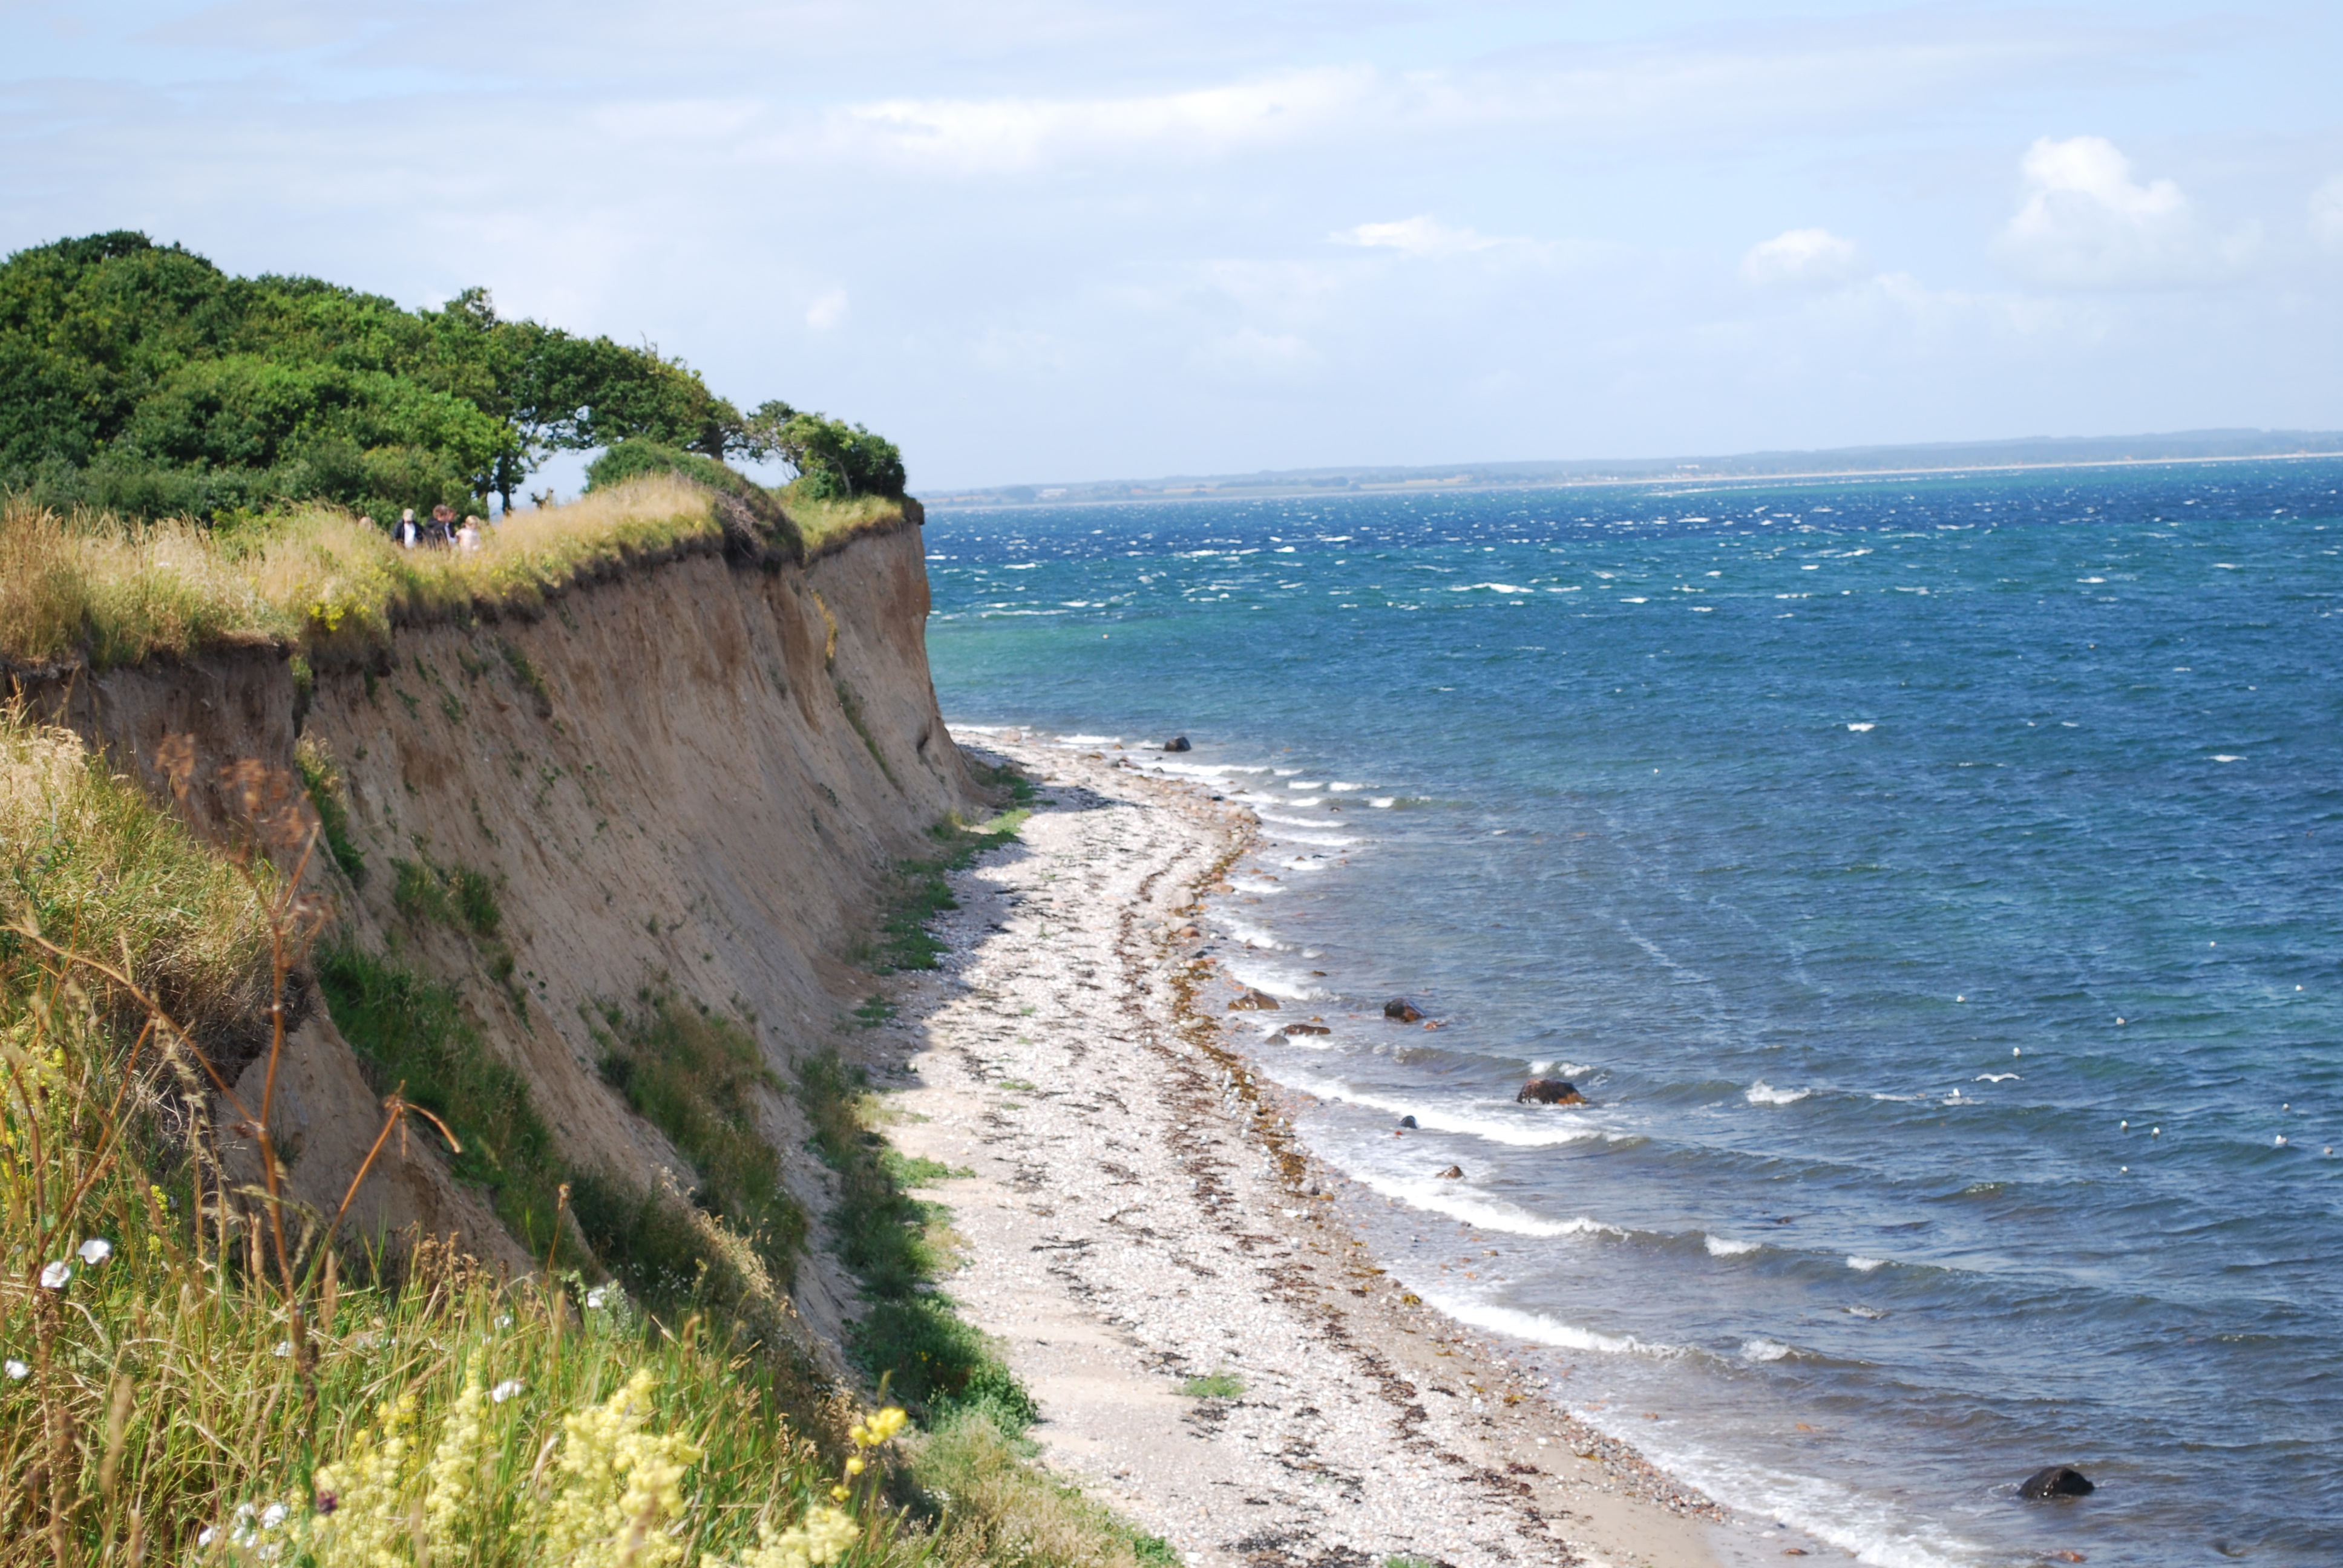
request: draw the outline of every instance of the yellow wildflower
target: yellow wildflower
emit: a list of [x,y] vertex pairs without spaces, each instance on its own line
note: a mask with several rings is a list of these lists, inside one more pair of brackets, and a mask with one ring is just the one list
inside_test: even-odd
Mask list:
[[682,1510],[679,1478],[699,1454],[680,1434],[654,1435],[643,1432],[656,1380],[644,1369],[604,1403],[564,1418],[565,1438],[557,1463],[564,1481],[551,1508],[546,1541],[545,1559],[581,1568],[613,1568],[623,1560],[637,1568],[661,1568],[681,1558],[683,1546],[660,1528]]
[[328,1568],[405,1568],[411,1547],[411,1527],[403,1498],[409,1447],[407,1430],[415,1417],[416,1399],[411,1392],[378,1409],[379,1430],[361,1432],[347,1458],[317,1470],[314,1480],[319,1519],[314,1539],[317,1561]]
[[477,1372],[471,1372],[456,1402],[427,1469],[427,1487],[424,1506],[426,1537],[433,1555],[454,1554],[472,1533],[470,1519],[478,1498],[480,1473],[487,1461],[488,1447],[481,1388]]
[[823,1568],[837,1562],[860,1535],[860,1529],[848,1513],[833,1506],[810,1508],[802,1522],[786,1531],[776,1532],[765,1524],[759,1527],[760,1547],[748,1554],[739,1565],[720,1564],[715,1568]]

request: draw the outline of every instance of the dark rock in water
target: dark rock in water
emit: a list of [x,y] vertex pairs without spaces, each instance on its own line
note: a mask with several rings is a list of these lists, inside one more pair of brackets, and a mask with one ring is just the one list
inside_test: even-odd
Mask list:
[[1533,1102],[1543,1104],[1585,1104],[1585,1099],[1569,1081],[1539,1078],[1527,1081],[1517,1093],[1517,1103]]
[[1227,1005],[1232,1010],[1280,1010],[1282,1005],[1275,998],[1256,989],[1249,989]]
[[1403,1117],[1398,1124],[1402,1128],[1413,1130],[1418,1128],[1418,1122],[1413,1115],[1407,1115]]
[[1464,1176],[1460,1166],[1453,1165],[1437,1174],[1439,1179],[1461,1179]]
[[1395,998],[1386,1002],[1383,1010],[1387,1019],[1403,1022],[1415,1022],[1421,1020],[1423,1015],[1404,998]]
[[1296,1022],[1286,1026],[1281,1032],[1287,1037],[1308,1035],[1332,1035],[1331,1028],[1321,1023],[1310,1022]]
[[2018,1493],[2023,1499],[2036,1501],[2054,1498],[2087,1495],[2096,1491],[2096,1485],[2081,1473],[2070,1466],[2059,1465],[2046,1468],[2030,1476],[2020,1484]]
[[1183,753],[1192,750],[1189,739],[1183,735],[1174,737],[1163,744],[1162,750],[1169,753]]

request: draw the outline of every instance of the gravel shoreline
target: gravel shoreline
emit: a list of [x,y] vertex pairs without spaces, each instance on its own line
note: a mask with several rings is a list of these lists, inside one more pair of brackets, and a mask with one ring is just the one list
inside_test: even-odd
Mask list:
[[[1725,1525],[1716,1505],[1561,1410],[1518,1360],[1392,1285],[1342,1215],[1342,1181],[1317,1166],[1294,1137],[1285,1095],[1252,1069],[1213,1013],[1226,992],[1190,922],[1197,899],[1249,846],[1250,813],[1122,764],[1136,756],[986,734],[962,737],[1043,781],[1022,839],[954,879],[960,908],[938,921],[943,967],[894,985],[897,1020],[861,1042],[900,1117],[889,1131],[900,1149],[971,1173],[939,1184],[967,1261],[947,1286],[967,1319],[996,1337],[1044,1412],[1033,1434],[1050,1465],[1204,1565],[1379,1568],[1395,1556],[1460,1568],[1504,1563],[1704,1568],[1776,1557],[1790,1542]],[[1839,1557],[1799,1537],[1800,1555]]]

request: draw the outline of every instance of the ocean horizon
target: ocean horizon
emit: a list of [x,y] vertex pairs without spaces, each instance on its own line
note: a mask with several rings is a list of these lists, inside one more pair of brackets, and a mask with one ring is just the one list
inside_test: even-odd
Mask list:
[[[1302,1137],[1352,1183],[1353,1217],[1405,1288],[1528,1356],[1566,1405],[1755,1520],[1777,1519],[1882,1565],[1985,1568],[2064,1550],[2129,1563],[2343,1561],[2343,1294],[2328,1259],[2343,1193],[2342,913],[2343,706],[2329,673],[2343,622],[2343,460],[2323,459],[1998,474],[930,511],[929,652],[941,707],[956,726],[1032,729],[1204,785],[1258,815],[1262,839],[1207,916],[1222,973],[1282,999],[1277,1013],[1226,1015],[1264,1070],[1306,1101]],[[2026,1503],[2016,1483],[2055,1463],[2079,1465],[2099,1490],[2066,1503]],[[1568,1077],[1587,1107],[1514,1104],[1528,1075]],[[1383,1018],[1390,997],[1409,997],[1438,1029]],[[1284,1038],[1277,1028],[1315,1017],[1331,1033]]]

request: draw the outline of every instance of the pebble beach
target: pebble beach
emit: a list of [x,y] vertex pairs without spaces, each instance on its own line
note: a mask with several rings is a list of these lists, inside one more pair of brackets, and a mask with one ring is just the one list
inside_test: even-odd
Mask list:
[[1443,1563],[1694,1568],[1792,1554],[1835,1557],[1821,1545],[1732,1527],[1717,1505],[1569,1415],[1515,1350],[1441,1317],[1391,1281],[1345,1217],[1370,1195],[1350,1191],[1297,1143],[1283,1095],[1253,1071],[1218,1016],[1238,991],[1199,950],[1194,903],[1249,848],[1252,817],[1191,785],[1141,773],[1131,754],[1049,746],[1014,732],[984,735],[975,754],[1016,763],[1042,786],[1021,839],[958,877],[955,910],[935,928],[950,950],[940,969],[899,986],[897,1023],[874,1033],[870,1063],[897,1093],[896,1145],[954,1170],[934,1191],[950,1208],[966,1265],[947,1285],[966,1317],[994,1337],[1042,1409],[1034,1435],[1049,1465],[1201,1564]]

